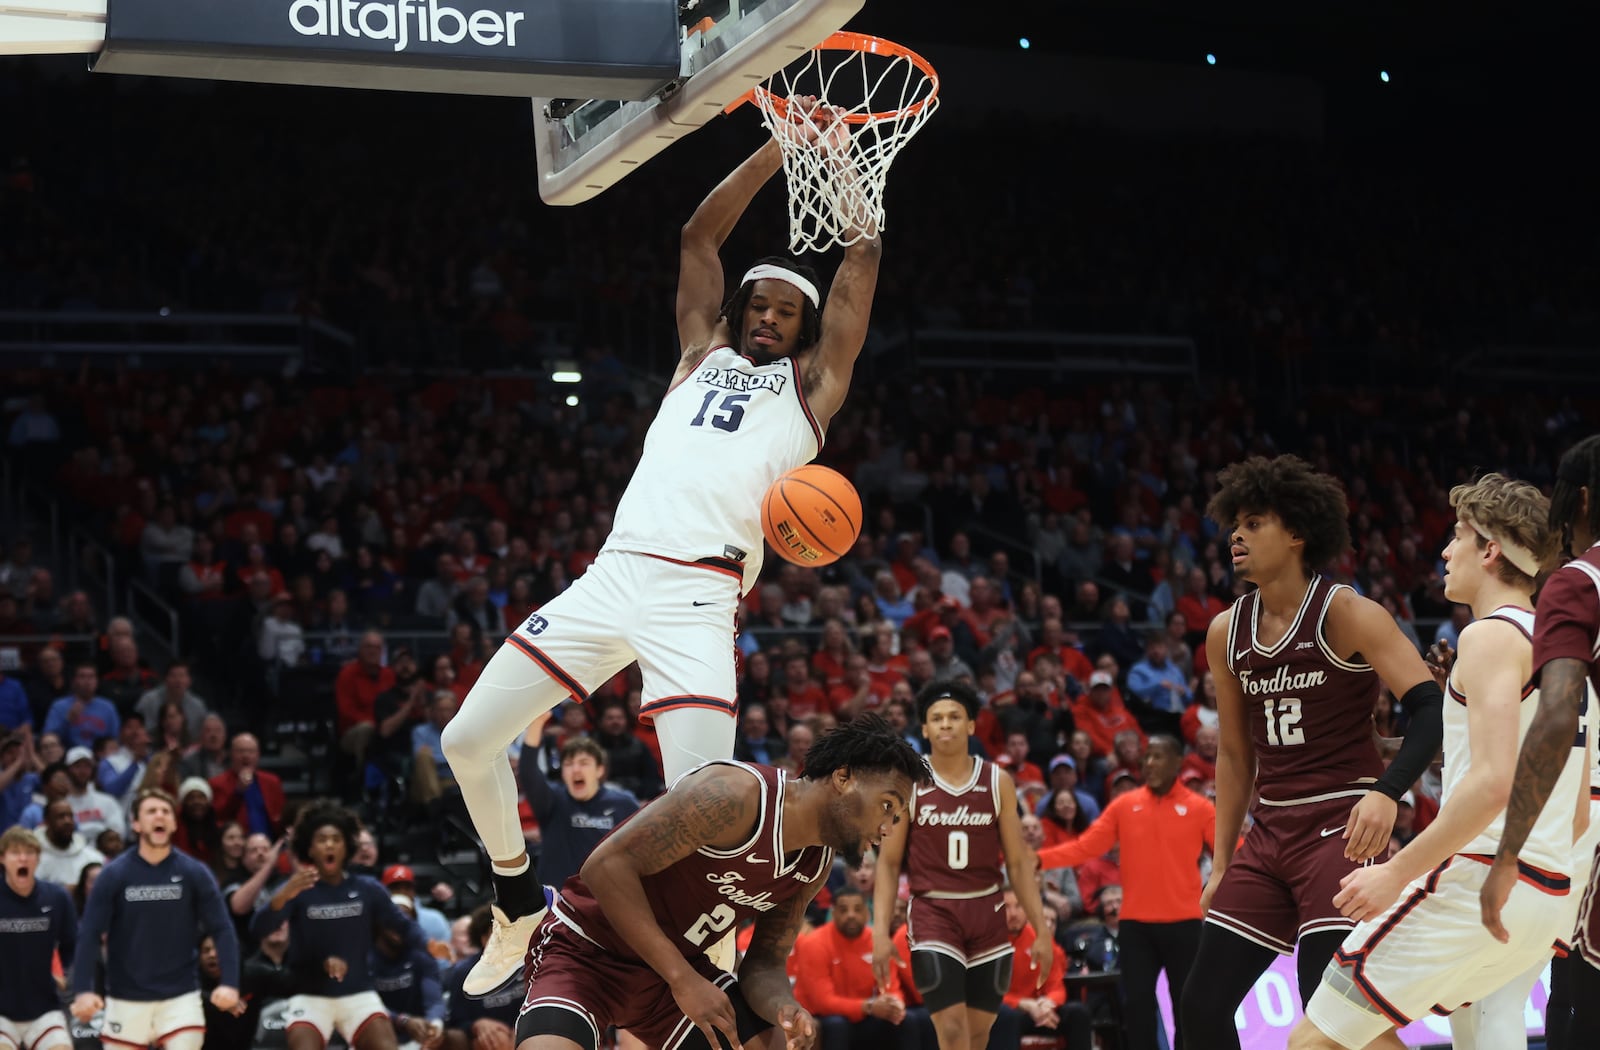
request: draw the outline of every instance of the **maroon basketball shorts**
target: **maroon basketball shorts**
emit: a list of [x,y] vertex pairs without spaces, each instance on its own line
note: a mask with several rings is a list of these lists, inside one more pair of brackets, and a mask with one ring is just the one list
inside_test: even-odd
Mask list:
[[1349,932],[1357,923],[1341,915],[1332,902],[1345,875],[1360,865],[1345,858],[1344,829],[1360,794],[1287,807],[1256,806],[1255,821],[1232,860],[1213,899],[1206,920],[1281,953],[1291,955],[1299,938],[1316,932]]
[[948,956],[971,968],[1011,954],[1013,950],[1005,919],[1003,893],[998,889],[982,896],[969,898],[947,898],[913,897],[907,915],[909,947],[913,952],[932,951]]

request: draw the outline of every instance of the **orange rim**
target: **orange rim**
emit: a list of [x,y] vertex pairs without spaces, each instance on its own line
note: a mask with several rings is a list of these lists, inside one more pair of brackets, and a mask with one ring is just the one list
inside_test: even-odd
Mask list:
[[[842,119],[847,124],[860,125],[897,118],[906,115],[915,115],[937,98],[940,84],[936,70],[923,56],[907,47],[879,37],[853,32],[837,31],[816,46],[815,50],[831,50],[854,51],[877,55],[892,59],[901,58],[908,60],[924,74],[930,87],[928,94],[906,108],[874,112],[846,114]],[[739,106],[756,100],[758,96],[764,97],[777,115],[787,119],[789,100],[777,95],[758,85],[726,107],[724,112],[731,112]]]

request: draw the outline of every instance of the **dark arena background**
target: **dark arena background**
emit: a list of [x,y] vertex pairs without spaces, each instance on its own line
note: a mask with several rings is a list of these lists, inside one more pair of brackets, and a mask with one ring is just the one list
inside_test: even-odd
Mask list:
[[[865,504],[861,541],[836,564],[805,570],[771,555],[741,608],[739,694],[759,755],[797,768],[814,733],[960,664],[990,707],[977,738],[987,753],[1053,776],[1087,683],[1062,664],[1063,650],[1110,674],[1145,730],[1165,726],[1129,678],[1157,633],[1183,658],[1187,704],[1206,707],[1205,626],[1237,593],[1225,536],[1202,515],[1220,469],[1249,455],[1295,452],[1345,484],[1353,544],[1330,574],[1383,605],[1421,649],[1458,633],[1471,614],[1444,599],[1440,554],[1454,524],[1448,489],[1492,470],[1551,487],[1560,452],[1600,428],[1597,213],[1578,16],[1564,8],[1497,14],[1377,2],[1280,4],[1105,0],[987,5],[929,0],[871,0],[847,27],[910,44],[939,68],[943,106],[889,172],[882,270],[867,343],[818,461],[850,478]],[[474,951],[466,919],[490,898],[489,867],[446,769],[422,753],[503,639],[593,562],[678,356],[673,317],[680,229],[699,201],[765,134],[752,107],[713,120],[589,202],[562,209],[541,203],[526,99],[92,74],[81,55],[0,58],[0,827],[43,824],[46,773],[82,743],[115,810],[143,783],[179,796],[180,844],[215,870],[240,929],[246,1018],[209,1018],[206,1048],[285,1046],[282,996],[247,918],[291,867],[272,847],[308,799],[342,798],[370,833],[352,864],[439,916],[429,948],[443,975]],[[605,748],[610,783],[646,801],[664,789],[635,666],[556,714],[519,774],[559,778],[561,742],[588,733]],[[1070,995],[1086,1003],[1099,1047],[1123,1047],[1114,925],[1089,890],[1121,880],[1100,861],[1056,904]],[[1269,971],[1236,1016],[1245,1048],[1282,1047],[1301,1010],[1288,960]],[[133,844],[125,813],[80,810],[63,883],[82,898],[103,860]],[[725,245],[729,271],[785,245],[784,185],[774,178]],[[121,727],[80,740],[51,711],[86,663]],[[453,1047],[509,1047],[446,1000],[438,1007]],[[281,782],[262,811],[220,802],[241,770]],[[1191,783],[1208,788],[1214,759],[1185,712]],[[1103,803],[1125,754],[1115,748],[1078,786]],[[1435,1017],[1404,1029],[1408,1046],[1449,1045],[1449,1025]],[[1386,736],[1404,730],[1398,701],[1385,692],[1373,717]],[[364,722],[377,742],[358,762],[339,743]],[[1403,841],[1437,811],[1437,800],[1412,798]],[[1526,1011],[1533,1045],[1542,1046],[1544,981]],[[520,810],[532,855],[544,833],[527,799]],[[99,1047],[98,1023],[73,1024],[76,1047]],[[1030,1050],[1075,1050],[1058,1037],[1028,1035]],[[841,868],[831,889],[871,877]],[[840,253],[808,259],[830,277]]]

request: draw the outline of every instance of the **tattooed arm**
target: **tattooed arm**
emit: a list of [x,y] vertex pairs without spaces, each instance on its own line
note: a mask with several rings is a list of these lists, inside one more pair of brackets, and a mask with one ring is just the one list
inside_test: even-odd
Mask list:
[[804,920],[807,908],[824,883],[820,881],[812,884],[808,893],[797,894],[784,909],[764,913],[757,919],[751,943],[739,968],[740,987],[747,1003],[757,1015],[783,1029],[790,1049],[803,1050],[816,1036],[816,1021],[797,1002],[787,975],[786,964]]
[[1500,920],[1500,912],[1517,877],[1516,860],[1570,756],[1579,726],[1579,710],[1587,688],[1588,664],[1574,658],[1556,658],[1545,664],[1541,671],[1539,706],[1526,734],[1517,763],[1501,839],[1491,871],[1479,893],[1483,925],[1502,943],[1509,937]]
[[661,871],[702,847],[733,848],[748,839],[757,818],[762,783],[748,771],[732,766],[714,764],[684,777],[674,788],[644,808],[601,842],[585,861],[580,873],[613,928],[623,934],[636,953],[671,985],[693,975],[695,971],[671,938],[659,927],[640,879]]

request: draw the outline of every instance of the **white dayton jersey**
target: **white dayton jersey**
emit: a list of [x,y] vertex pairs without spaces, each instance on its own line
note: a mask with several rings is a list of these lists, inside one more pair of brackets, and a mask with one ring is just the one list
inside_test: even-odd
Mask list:
[[[1572,802],[1576,800],[1579,784],[1589,778],[1587,735],[1583,730],[1585,718],[1549,801],[1536,821],[1519,855],[1522,863],[1564,875],[1572,874],[1574,857]],[[1452,673],[1446,687],[1449,699],[1444,708],[1442,803],[1447,804],[1472,763],[1467,706],[1473,699],[1462,692]],[[1505,813],[1502,809],[1479,835],[1458,851],[1463,854],[1495,855],[1502,837]],[[1523,685],[1517,740],[1519,751],[1539,706],[1539,689],[1532,682]],[[1534,627],[1534,612],[1517,607],[1504,605],[1485,618],[1507,621],[1524,634],[1531,647]]]
[[615,512],[613,527],[602,549],[661,556],[682,561],[733,562],[743,573],[742,591],[748,591],[759,574],[765,552],[759,514],[763,495],[779,476],[814,459],[823,442],[823,432],[805,400],[798,363],[792,356],[764,366],[726,345],[712,348],[688,376],[668,391],[646,437],[641,458]]

